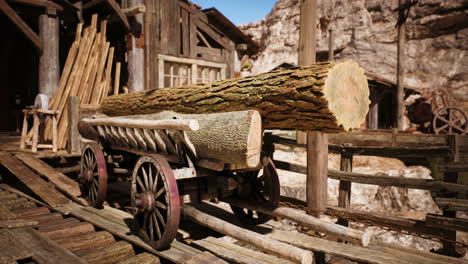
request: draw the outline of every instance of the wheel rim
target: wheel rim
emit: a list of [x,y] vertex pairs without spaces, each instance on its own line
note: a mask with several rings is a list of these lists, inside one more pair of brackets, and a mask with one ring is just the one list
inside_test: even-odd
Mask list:
[[[247,172],[241,173],[242,176],[249,178],[253,187],[247,199],[270,204],[274,206],[277,206],[280,199],[280,187],[278,175],[274,164],[270,158],[267,158],[263,167],[263,172],[260,176],[259,171]],[[244,208],[241,208],[231,205],[231,209],[241,222],[252,225],[256,225],[264,223],[271,219],[272,216]]]
[[433,120],[433,129],[436,134],[458,134],[465,135],[468,131],[468,120],[467,116],[464,111],[459,108],[455,107],[445,107],[438,110]]
[[164,158],[158,155],[148,155],[140,158],[137,162],[133,171],[131,186],[131,197],[134,217],[139,227],[139,233],[140,237],[156,249],[168,248],[176,235],[179,224],[180,214],[180,200],[176,181],[173,175],[172,169]]
[[100,146],[96,143],[89,143],[84,147],[81,158],[79,181],[82,195],[92,207],[101,208],[106,198],[107,188],[107,180],[108,176],[107,174],[105,158]]

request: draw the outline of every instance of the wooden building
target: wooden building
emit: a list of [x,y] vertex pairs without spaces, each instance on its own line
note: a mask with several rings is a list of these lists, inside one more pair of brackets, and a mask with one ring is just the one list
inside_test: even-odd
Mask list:
[[0,83],[2,83],[0,101],[0,132],[19,130],[21,123],[21,109],[34,103],[34,98],[39,92],[52,96],[56,89],[68,51],[74,39],[76,26],[80,22],[89,25],[92,14],[99,14],[99,20],[107,19],[107,38],[115,49],[114,60],[122,63],[123,68],[120,79],[121,86],[128,86],[129,91],[136,91],[153,88],[161,88],[215,80],[233,77],[236,56],[250,55],[259,51],[259,46],[242,32],[215,8],[203,10],[186,0],[91,0],[76,1],[72,0],[0,0],[0,26],[3,30],[3,35],[0,39]]

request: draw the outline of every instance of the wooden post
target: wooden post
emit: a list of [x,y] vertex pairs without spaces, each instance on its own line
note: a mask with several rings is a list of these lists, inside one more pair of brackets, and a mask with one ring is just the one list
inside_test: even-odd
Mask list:
[[[315,29],[317,13],[317,0],[301,0],[300,15],[300,27],[299,38],[298,61],[298,66],[304,66],[314,64],[316,60],[316,31]],[[306,144],[307,140],[307,136],[304,132],[297,131],[297,144]]]
[[[405,24],[403,20],[402,22],[398,27],[398,31],[397,54],[397,91],[396,95],[397,109],[396,124],[398,129],[401,130],[403,129],[404,115],[404,89],[403,85],[404,79],[404,70],[403,66],[405,62],[404,59],[405,32]],[[405,9],[399,9],[399,18],[401,19],[404,15]],[[404,4],[406,0],[399,0],[399,5],[400,7]]]
[[151,32],[150,28],[152,19],[151,19],[153,7],[152,5],[153,1],[149,0],[144,0],[144,2],[146,9],[144,15],[144,46],[145,44],[144,51],[144,60],[145,58],[144,67],[144,72],[145,78],[144,82],[146,89],[150,89],[154,86],[151,82],[151,47],[150,43],[151,37]]
[[[132,32],[129,37],[128,41],[131,42],[127,45],[128,49],[127,51],[128,59],[128,86],[130,92],[143,91],[145,88],[145,65],[144,38],[147,36],[144,36],[144,29],[142,30],[144,23],[144,14],[139,14],[134,16],[134,20],[131,21]],[[129,8],[134,6],[143,4],[143,0],[128,0]]]
[[80,110],[80,98],[77,96],[69,96],[67,100],[68,110],[68,138],[67,151],[70,153],[75,153],[80,152],[80,136],[78,132],[78,124],[80,116],[79,114]]
[[369,110],[367,122],[367,128],[370,129],[378,129],[378,104],[374,104]]
[[[327,196],[327,190],[328,150],[328,144],[327,135],[319,132],[308,132],[306,137],[307,147],[307,174],[306,191],[307,205],[318,210],[326,210]],[[315,48],[316,42],[315,29],[317,13],[317,0],[301,0],[300,15],[299,57],[298,62],[299,65],[309,65],[315,63]],[[302,136],[298,132],[298,143],[305,143]]]
[[[338,206],[341,207],[346,208],[350,208],[351,196],[351,190],[352,182],[348,181],[340,181],[339,185]],[[347,153],[342,153],[341,155],[340,166],[340,170],[346,172],[352,172],[352,165],[353,155],[345,154]],[[348,221],[344,219],[338,219],[337,223],[344,226],[348,226]]]
[[39,34],[43,44],[43,51],[40,56],[39,67],[39,93],[46,94],[50,99],[57,89],[59,80],[59,26],[57,16],[52,15],[56,10],[50,10],[46,13],[39,16]]
[[333,61],[334,59],[334,40],[333,29],[329,29],[329,42],[328,59],[329,61]]
[[[458,149],[458,145],[457,147],[459,136],[457,135],[449,135],[448,138],[450,153],[451,154],[448,161],[454,162],[461,161],[459,156]],[[456,248],[456,244],[448,241],[443,241],[442,244],[442,250],[441,248],[443,254],[449,256],[457,256]],[[458,172],[444,172],[444,182],[454,183],[458,183]],[[456,240],[456,231],[449,231],[447,230],[444,235],[444,238],[450,240]],[[443,216],[445,217],[456,218],[456,211],[443,210]],[[452,198],[457,196],[453,193],[447,193],[449,194],[444,195],[444,198]]]

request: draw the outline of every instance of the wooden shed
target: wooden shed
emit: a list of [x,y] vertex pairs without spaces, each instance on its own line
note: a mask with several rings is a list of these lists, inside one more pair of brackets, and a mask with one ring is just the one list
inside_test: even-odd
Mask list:
[[186,0],[52,0],[0,0],[0,25],[4,30],[4,36],[0,40],[0,56],[2,60],[0,67],[0,81],[2,85],[2,96],[0,96],[0,131],[11,131],[20,129],[21,111],[25,106],[32,105],[37,94],[42,93],[52,96],[56,90],[68,51],[74,39],[76,25],[80,22],[89,25],[92,14],[98,14],[100,20],[107,20],[107,38],[115,49],[114,60],[122,63],[121,84],[128,87],[129,91],[137,91],[154,88],[160,88],[204,82],[233,77],[236,56],[250,55],[259,51],[259,46],[241,31],[215,8],[203,10],[198,6]]

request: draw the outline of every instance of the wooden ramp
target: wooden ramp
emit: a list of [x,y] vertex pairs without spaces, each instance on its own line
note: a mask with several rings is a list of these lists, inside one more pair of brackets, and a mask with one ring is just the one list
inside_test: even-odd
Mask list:
[[85,207],[75,204],[68,204],[56,209],[65,214],[69,214],[94,225],[138,246],[151,253],[174,262],[177,263],[209,263],[226,264],[226,262],[221,259],[206,252],[201,251],[179,242],[175,241],[171,244],[171,248],[163,251],[157,251],[147,244],[137,236],[134,233],[129,227],[129,223],[133,222],[133,216],[122,211],[110,207],[106,207],[103,209],[97,209],[90,207]]
[[0,164],[6,168],[13,174],[33,192],[51,207],[55,207],[70,203],[71,201],[61,193],[55,189],[51,187],[48,183],[35,173],[28,167],[22,162],[10,154],[5,152],[0,152]]
[[110,232],[97,230],[92,224],[82,221],[77,218],[58,213],[26,195],[4,184],[0,184],[0,227],[6,222],[20,224],[24,227],[14,229],[0,228],[0,263],[17,263],[14,261],[37,263],[114,263],[122,264],[153,263],[160,263],[159,258],[147,252],[139,253],[131,243],[114,237]]
[[78,183],[71,179],[65,175],[41,160],[34,156],[30,154],[24,153],[19,153],[14,156],[19,159],[36,172],[46,178],[55,185],[57,189],[72,197],[77,197],[81,196],[81,192]]

